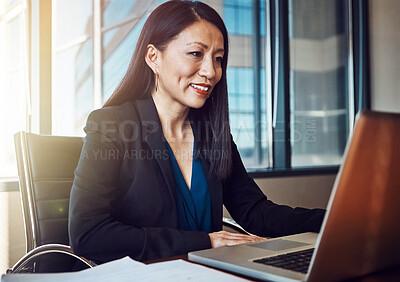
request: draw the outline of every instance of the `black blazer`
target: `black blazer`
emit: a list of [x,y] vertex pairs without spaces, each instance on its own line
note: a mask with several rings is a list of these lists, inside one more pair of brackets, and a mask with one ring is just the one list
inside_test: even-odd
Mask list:
[[[85,130],[86,136],[71,192],[69,214],[69,233],[71,246],[75,253],[99,262],[104,262],[127,256],[137,260],[144,261],[184,254],[192,251],[211,247],[209,236],[204,232],[179,230],[176,203],[176,186],[169,160],[169,156],[158,115],[153,100],[150,98],[145,100],[129,101],[120,106],[108,107],[93,111],[89,116]],[[209,162],[201,157],[201,162],[206,175],[211,198],[212,231],[222,231],[222,209],[223,203],[234,219],[249,232],[262,236],[278,236],[309,231],[318,232],[325,212],[319,209],[311,210],[278,205],[269,201],[252,179],[248,176],[235,145],[232,141],[233,167],[230,177],[221,182],[209,173]],[[194,127],[195,139],[197,131]]]

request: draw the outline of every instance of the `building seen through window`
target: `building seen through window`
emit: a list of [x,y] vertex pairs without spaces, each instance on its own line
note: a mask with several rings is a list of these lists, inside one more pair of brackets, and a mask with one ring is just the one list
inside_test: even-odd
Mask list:
[[351,83],[352,71],[349,58],[349,38],[348,1],[344,0],[332,1],[306,0],[289,0],[289,7],[290,85],[290,97],[292,160],[292,166],[332,165],[339,164],[349,133],[349,113],[352,106],[351,98],[353,94]]

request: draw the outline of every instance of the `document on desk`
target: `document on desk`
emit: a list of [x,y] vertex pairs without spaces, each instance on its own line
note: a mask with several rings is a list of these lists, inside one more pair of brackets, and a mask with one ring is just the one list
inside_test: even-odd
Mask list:
[[100,265],[93,268],[77,272],[61,273],[35,274],[16,274],[2,275],[1,282],[52,282],[77,281],[81,282],[124,281],[177,281],[236,281],[247,281],[247,280],[216,270],[200,265],[181,260],[176,260],[157,263],[147,265],[133,260],[129,256],[121,259]]

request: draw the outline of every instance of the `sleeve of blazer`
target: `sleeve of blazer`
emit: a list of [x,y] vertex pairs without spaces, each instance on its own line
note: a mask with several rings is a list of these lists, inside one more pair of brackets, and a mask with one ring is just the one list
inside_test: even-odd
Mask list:
[[118,185],[120,174],[121,158],[116,156],[123,153],[124,145],[118,136],[118,119],[113,112],[106,109],[101,109],[90,114],[85,130],[86,136],[78,165],[75,171],[75,176],[71,192],[69,215],[69,233],[71,246],[75,253],[98,262],[104,262],[127,256],[143,261],[184,254],[193,250],[203,249],[211,247],[209,236],[206,232],[184,231],[172,228],[158,227],[137,227],[124,224],[116,220],[112,215],[113,205],[118,205],[119,192]]
[[248,231],[259,236],[274,237],[305,232],[318,232],[322,223],[325,211],[321,209],[292,208],[288,206],[275,204],[266,197],[254,181],[253,179],[248,176],[242,162],[236,146],[232,140],[232,152],[233,166],[231,176],[224,183],[224,203],[227,209],[235,221]]

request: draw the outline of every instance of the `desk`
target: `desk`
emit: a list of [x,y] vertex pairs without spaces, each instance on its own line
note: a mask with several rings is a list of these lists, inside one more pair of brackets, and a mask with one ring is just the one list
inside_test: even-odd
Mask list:
[[[384,282],[395,281],[400,281],[400,265],[395,267],[394,267],[371,274],[353,279],[347,280],[349,282],[379,282],[386,281]],[[179,256],[176,256],[169,258],[145,262],[147,264],[178,259],[182,259],[183,260],[188,261],[188,255],[183,255]],[[257,279],[242,275],[237,274],[229,271],[221,270],[221,269],[205,265],[205,266],[225,272],[247,279],[251,281],[262,281]],[[194,263],[196,262],[191,262]]]

